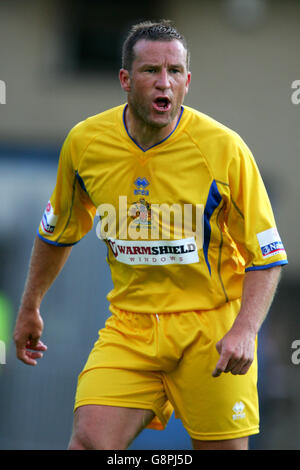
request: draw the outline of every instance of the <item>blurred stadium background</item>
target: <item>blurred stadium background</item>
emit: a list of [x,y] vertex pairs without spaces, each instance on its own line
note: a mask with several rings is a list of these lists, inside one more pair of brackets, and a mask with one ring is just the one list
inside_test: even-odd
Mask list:
[[[6,347],[6,364],[0,364],[0,449],[66,449],[71,431],[73,399],[78,374],[108,314],[106,294],[111,288],[109,270],[105,262],[105,249],[98,240],[94,229],[75,247],[65,269],[44,300],[42,311],[45,322],[43,339],[49,350],[37,367],[31,368],[17,361],[11,336],[24,283],[33,240],[43,211],[54,186],[59,149],[70,128],[78,122],[126,100],[118,81],[121,44],[130,24],[141,20],[167,18],[173,20],[186,36],[191,48],[192,86],[185,102],[238,131],[253,151],[269,192],[281,236],[288,252],[289,264],[284,270],[279,290],[271,311],[261,331],[259,345],[260,366],[259,383],[261,402],[261,434],[251,439],[251,449],[300,449],[300,367],[291,362],[291,343],[300,337],[299,306],[299,244],[300,106],[292,103],[292,82],[300,78],[299,54],[300,50],[300,0],[216,0],[204,1],[154,0],[147,2],[113,0],[109,2],[98,0],[11,0],[0,4],[0,79],[6,86],[6,95],[0,105],[0,336]],[[191,449],[190,440],[180,423],[173,418],[164,432],[146,430],[132,445],[131,449]]]

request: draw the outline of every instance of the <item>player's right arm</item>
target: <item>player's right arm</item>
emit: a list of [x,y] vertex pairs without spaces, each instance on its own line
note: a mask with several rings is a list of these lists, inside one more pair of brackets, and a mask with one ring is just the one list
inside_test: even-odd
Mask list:
[[70,131],[61,149],[59,161],[55,188],[48,202],[40,222],[31,257],[28,274],[17,318],[14,335],[17,357],[26,364],[35,365],[47,348],[40,339],[43,331],[43,320],[40,313],[40,306],[44,296],[63,267],[71,251],[73,245],[80,241],[92,227],[95,215],[96,209],[90,199],[81,176],[81,171],[84,167],[82,161],[87,142],[93,137],[86,130],[86,126],[79,124]]
[[14,339],[16,347],[16,356],[27,365],[37,365],[37,359],[42,357],[44,352],[47,348],[40,339],[43,331],[43,320],[40,311],[40,306],[43,298],[63,267],[70,254],[72,246],[57,246],[46,243],[38,237],[36,237],[33,248],[27,277],[16,322],[14,333]]

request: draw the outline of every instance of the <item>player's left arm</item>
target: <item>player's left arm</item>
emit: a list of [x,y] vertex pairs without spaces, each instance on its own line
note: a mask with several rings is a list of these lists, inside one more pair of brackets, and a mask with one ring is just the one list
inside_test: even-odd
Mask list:
[[266,317],[272,303],[280,277],[281,270],[281,266],[276,266],[267,269],[248,271],[245,275],[240,312],[228,333],[215,345],[220,355],[220,357],[212,374],[213,377],[218,377],[224,372],[230,372],[235,375],[240,374],[246,374],[252,364],[254,357],[256,336],[262,324]]

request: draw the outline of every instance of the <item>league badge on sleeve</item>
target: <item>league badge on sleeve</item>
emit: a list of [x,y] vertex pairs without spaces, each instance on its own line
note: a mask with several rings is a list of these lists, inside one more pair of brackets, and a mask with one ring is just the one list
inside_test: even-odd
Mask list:
[[263,257],[264,259],[269,257],[285,251],[284,247],[278,232],[276,228],[272,228],[259,233],[258,232],[257,236]]
[[50,235],[54,232],[58,216],[54,215],[54,214],[52,206],[49,200],[45,210],[40,224],[42,231],[46,234]]

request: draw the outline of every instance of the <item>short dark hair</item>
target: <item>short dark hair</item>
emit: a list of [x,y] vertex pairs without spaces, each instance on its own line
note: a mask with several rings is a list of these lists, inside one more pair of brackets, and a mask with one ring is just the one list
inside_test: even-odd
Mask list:
[[168,41],[177,40],[181,42],[187,52],[187,69],[189,69],[190,55],[187,45],[186,39],[184,37],[172,24],[171,20],[162,20],[158,22],[145,21],[132,26],[127,37],[123,43],[122,56],[122,68],[123,68],[131,72],[132,64],[135,58],[134,51],[134,47],[137,42],[142,39],[152,41]]

